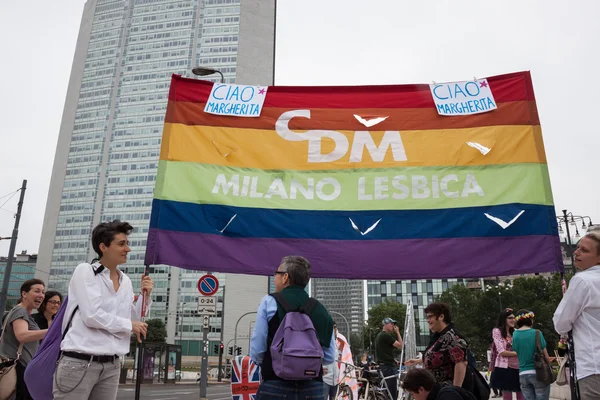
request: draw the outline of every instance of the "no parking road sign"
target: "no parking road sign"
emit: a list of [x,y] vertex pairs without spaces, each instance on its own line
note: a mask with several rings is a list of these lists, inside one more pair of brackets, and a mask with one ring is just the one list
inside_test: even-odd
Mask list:
[[217,292],[219,287],[219,283],[217,278],[212,275],[208,274],[203,276],[199,279],[197,287],[200,293],[204,296],[214,296]]

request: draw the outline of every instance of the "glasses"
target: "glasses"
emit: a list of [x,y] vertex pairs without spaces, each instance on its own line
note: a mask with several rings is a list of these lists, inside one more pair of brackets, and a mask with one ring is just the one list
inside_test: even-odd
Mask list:
[[278,275],[280,274],[281,275],[288,273],[284,271],[275,271],[276,272],[273,274]]
[[58,305],[58,307],[61,303],[61,301],[51,300],[49,301],[48,302],[48,303],[54,305]]
[[433,319],[435,316],[434,314],[427,314],[426,317],[427,320]]

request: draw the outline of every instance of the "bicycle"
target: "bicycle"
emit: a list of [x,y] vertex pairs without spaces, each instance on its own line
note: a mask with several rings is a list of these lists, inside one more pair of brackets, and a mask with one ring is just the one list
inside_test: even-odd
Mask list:
[[[381,371],[378,365],[375,370],[367,369],[363,369],[362,376],[358,381],[362,383],[358,393],[358,400],[396,400],[398,399],[393,399],[387,383],[388,380],[393,379],[398,379],[398,375],[394,375],[385,377]],[[403,392],[400,398],[401,399],[405,398]]]
[[345,383],[347,379],[355,379],[356,377],[351,375],[356,371],[361,372],[362,368],[355,366],[355,365],[343,362],[339,363],[345,365],[344,373],[343,377],[338,385],[335,398],[337,400],[353,400],[353,393],[351,387]]

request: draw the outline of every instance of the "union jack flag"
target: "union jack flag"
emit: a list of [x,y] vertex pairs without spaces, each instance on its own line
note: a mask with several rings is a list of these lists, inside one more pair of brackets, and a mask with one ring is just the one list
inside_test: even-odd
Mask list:
[[256,395],[260,382],[260,367],[252,361],[249,356],[236,356],[232,363],[231,386],[232,396],[233,400],[255,400]]

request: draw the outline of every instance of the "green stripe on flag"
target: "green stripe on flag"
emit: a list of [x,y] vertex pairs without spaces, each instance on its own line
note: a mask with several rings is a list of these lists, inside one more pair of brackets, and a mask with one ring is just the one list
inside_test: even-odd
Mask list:
[[399,168],[314,171],[280,170],[279,171],[237,168],[186,162],[160,161],[155,192],[156,199],[205,204],[233,205],[243,207],[301,210],[389,210],[438,209],[518,203],[546,205],[553,205],[547,165],[534,163],[479,166],[465,167],[411,167]]

